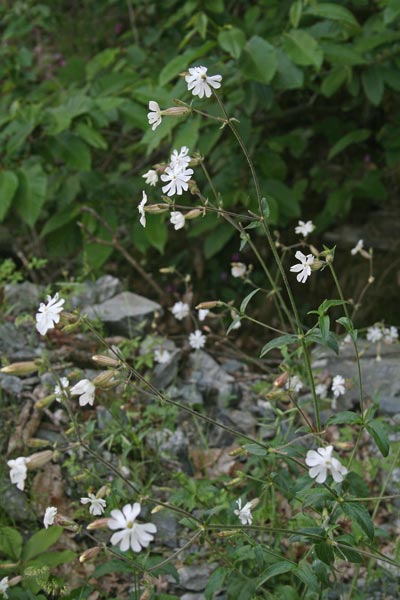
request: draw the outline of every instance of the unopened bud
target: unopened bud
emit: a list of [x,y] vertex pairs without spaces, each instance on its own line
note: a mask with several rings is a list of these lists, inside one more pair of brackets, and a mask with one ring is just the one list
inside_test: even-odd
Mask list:
[[228,453],[229,456],[233,457],[243,455],[243,451],[244,453],[245,451],[243,447],[238,447]]
[[87,479],[87,473],[81,473],[72,477],[73,480],[79,482],[79,481],[83,481]]
[[110,491],[110,486],[107,484],[105,484],[99,489],[96,495],[96,498],[103,498],[109,495]]
[[48,440],[36,438],[30,438],[27,442],[27,446],[33,448],[40,448],[47,447],[50,445]]
[[18,362],[10,364],[0,369],[0,372],[8,374],[18,375],[27,375],[38,371],[39,366],[36,362],[32,361],[25,362]]
[[34,469],[42,467],[46,464],[52,459],[54,454],[52,450],[46,450],[44,451],[35,453],[27,458],[26,465],[28,469]]
[[164,510],[164,506],[160,505],[155,506],[151,511],[151,514],[155,514],[163,510]]
[[368,252],[363,249],[359,249],[361,250],[359,251],[362,256],[368,260],[371,260],[372,256],[372,254]]
[[173,266],[169,266],[171,267],[164,267],[159,269],[159,272],[163,274],[173,274],[175,271],[175,267]]
[[59,525],[68,530],[75,533],[79,531],[80,527],[76,522],[63,515],[57,514],[54,519],[55,524]]
[[92,382],[95,387],[98,388],[108,389],[113,387],[119,383],[115,378],[119,373],[115,370],[108,370],[110,371],[105,371],[101,373],[94,378]]
[[79,315],[74,314],[69,312],[63,311],[60,315],[60,322],[63,323],[76,323],[80,319]]
[[229,487],[233,487],[239,484],[240,483],[242,483],[242,479],[241,477],[237,477],[229,481],[226,485]]
[[92,356],[92,361],[99,365],[104,366],[116,367],[120,366],[120,361],[117,359],[113,358],[109,356],[101,355],[96,355]]
[[203,211],[197,208],[191,210],[185,214],[185,219],[188,220],[194,219],[198,217],[202,214]]
[[108,527],[109,518],[104,517],[94,521],[87,526],[86,529],[90,531],[92,530],[103,529],[107,529]]
[[312,245],[310,245],[309,248],[310,250],[313,255],[313,256],[318,257],[320,256],[320,252]]
[[144,207],[145,212],[153,214],[158,214],[163,213],[169,211],[169,206],[168,206],[164,204],[151,204],[153,205],[148,205]]
[[81,554],[79,558],[79,562],[82,563],[86,562],[92,559],[98,555],[102,550],[102,546],[96,546],[86,550]]
[[214,534],[215,537],[221,537],[223,538],[236,536],[238,532],[235,530],[231,530],[229,531],[221,531]]
[[[315,260],[314,260],[310,266],[311,267],[311,271],[316,271],[322,268],[326,263],[323,261],[317,259]],[[329,254],[326,258],[326,262],[333,262],[328,260],[329,256],[332,256],[330,255]]]
[[209,301],[203,302],[199,304],[195,307],[197,310],[202,309],[211,309],[220,306],[221,306],[224,304],[220,301],[215,301],[217,300],[213,301]]
[[[18,575],[8,580],[8,586],[11,587],[12,587],[19,584],[22,580],[22,576],[20,576]],[[2,565],[2,569],[5,570],[6,567],[3,563]]]
[[62,328],[62,331],[67,334],[72,332],[76,330],[80,325],[80,321],[79,320],[74,323],[66,325]]
[[279,388],[280,388],[284,387],[287,382],[289,376],[289,372],[287,371],[283,373],[276,378],[273,383],[274,387]]
[[368,283],[370,284],[374,283],[375,279],[375,277],[374,276],[370,276],[368,279]]
[[160,111],[162,115],[171,116],[181,116],[190,112],[191,112],[189,108],[182,106],[177,106],[175,107],[170,107],[161,111]]
[[36,401],[34,406],[36,409],[40,409],[44,408],[48,406],[55,400],[56,396],[55,394],[51,394],[37,401]]

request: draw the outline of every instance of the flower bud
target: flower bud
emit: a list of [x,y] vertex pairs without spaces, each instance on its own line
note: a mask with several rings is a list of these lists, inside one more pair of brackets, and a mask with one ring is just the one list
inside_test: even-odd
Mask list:
[[[311,271],[316,271],[322,268],[326,263],[317,259],[316,258],[310,266],[311,267]],[[328,260],[329,256],[331,256],[332,255],[328,255],[326,258],[326,262],[331,262],[329,261]]]
[[76,533],[80,528],[79,524],[78,524],[74,521],[63,515],[57,514],[54,521],[57,525],[61,526],[66,529],[72,532]]
[[26,465],[28,469],[36,469],[41,467],[48,463],[53,457],[54,452],[51,450],[46,450],[44,451],[35,453],[27,458]]
[[221,306],[224,304],[220,301],[215,301],[217,300],[213,301],[209,301],[203,302],[199,304],[195,307],[197,310],[200,309],[210,309]]
[[[11,587],[19,584],[22,580],[22,576],[18,575],[8,580],[8,584],[10,588]],[[2,567],[5,571],[6,566],[3,564],[2,563]]]
[[55,394],[51,394],[35,402],[34,406],[36,409],[40,409],[44,408],[48,406],[55,400],[56,396]]
[[110,491],[110,486],[107,484],[105,484],[99,489],[96,495],[96,498],[103,498],[109,495]]
[[108,523],[110,519],[107,517],[103,517],[92,522],[85,528],[90,531],[100,529],[107,529],[108,527]]
[[194,219],[198,217],[202,214],[203,211],[197,208],[191,210],[185,214],[185,219],[188,220]]
[[362,256],[368,260],[371,260],[372,256],[372,254],[368,252],[363,249],[360,249],[360,253]]
[[169,206],[168,206],[164,204],[151,204],[153,205],[148,205],[144,207],[145,212],[147,212],[153,214],[158,214],[163,213],[169,211]]
[[17,376],[23,375],[27,375],[35,372],[39,370],[39,365],[34,361],[29,361],[25,362],[18,362],[10,364],[0,369],[0,372],[8,374],[19,375]]
[[98,555],[102,550],[103,548],[100,546],[96,546],[86,550],[81,554],[79,558],[79,562],[82,563],[86,562],[92,559]]
[[173,274],[175,271],[175,267],[173,266],[169,267],[164,267],[159,269],[159,272],[163,274]]
[[214,533],[214,536],[217,537],[224,537],[222,538],[231,537],[237,535],[238,531],[234,530],[229,530],[231,531],[222,531]]
[[242,478],[240,477],[236,477],[225,484],[229,487],[233,487],[239,484],[240,483],[242,483]]
[[113,387],[119,383],[115,378],[119,371],[113,370],[108,370],[110,371],[105,371],[96,376],[92,381],[93,385],[97,388],[108,389]]
[[160,111],[162,115],[171,116],[181,116],[190,112],[191,112],[189,108],[182,106],[177,106],[175,107],[170,107],[161,111]]
[[92,361],[99,365],[104,366],[116,367],[120,366],[120,361],[117,359],[113,358],[109,356],[101,355],[96,355],[92,356]]
[[48,447],[49,445],[49,441],[44,439],[34,438],[30,438],[27,442],[27,446],[33,448],[39,448]]
[[279,388],[280,388],[284,387],[287,382],[289,376],[289,372],[287,371],[283,373],[276,378],[273,383],[274,387]]
[[155,506],[151,511],[151,514],[155,514],[163,510],[164,510],[164,506],[160,505]]
[[232,457],[244,455],[242,454],[246,452],[243,447],[238,447],[228,453],[228,455]]
[[80,319],[79,315],[75,314],[65,311],[63,311],[60,315],[60,319],[61,323],[76,323]]

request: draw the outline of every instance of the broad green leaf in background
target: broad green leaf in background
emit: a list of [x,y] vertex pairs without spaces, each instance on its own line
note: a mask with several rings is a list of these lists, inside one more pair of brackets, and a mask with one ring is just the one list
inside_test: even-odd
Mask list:
[[224,567],[217,567],[208,579],[207,585],[205,591],[205,596],[206,600],[210,600],[214,597],[214,593],[219,591],[223,586],[225,580],[229,573],[228,569]]
[[303,1],[301,0],[295,0],[292,4],[290,8],[289,15],[290,22],[293,28],[297,28],[300,22],[302,14],[303,8]]
[[269,352],[273,349],[285,347],[291,344],[298,342],[298,336],[293,334],[284,334],[272,340],[265,345],[262,349],[260,354],[260,358],[262,358]]
[[368,422],[366,426],[367,430],[373,438],[376,444],[384,457],[388,456],[390,448],[389,439],[386,426],[383,422],[377,419]]
[[366,64],[366,61],[360,52],[356,51],[352,45],[348,44],[338,44],[338,43],[322,41],[321,44],[324,54],[325,60],[334,66],[354,66]]
[[255,295],[257,293],[260,291],[260,288],[257,288],[251,291],[243,300],[240,307],[240,311],[241,313],[245,312],[249,302]]
[[328,155],[328,160],[330,160],[336,156],[350,145],[363,142],[370,137],[371,132],[366,129],[358,129],[347,134],[337,141],[331,149]]
[[226,223],[223,223],[210,233],[209,233],[204,243],[204,255],[206,259],[209,259],[221,250],[225,245],[235,234],[235,229]]
[[263,574],[257,579],[257,589],[263,585],[271,578],[278,575],[292,571],[296,570],[296,564],[285,560],[283,560],[272,565],[265,569]]
[[22,542],[22,537],[20,533],[15,529],[11,527],[0,527],[0,552],[4,554],[8,558],[17,561],[19,560],[21,554]]
[[238,59],[241,54],[246,41],[245,35],[241,29],[235,27],[231,27],[231,28],[223,30],[218,34],[218,42],[221,48],[230,54],[233,58]]
[[319,70],[323,61],[323,53],[322,49],[318,43],[310,34],[303,30],[293,30],[285,35],[284,33],[283,41],[285,52],[294,63],[303,66],[314,66],[316,70]]
[[47,177],[40,164],[23,166],[18,172],[19,185],[14,198],[14,203],[17,210],[24,222],[31,227],[33,227],[39,216],[44,203],[46,199],[47,185]]
[[357,502],[345,502],[339,505],[344,514],[348,516],[352,522],[356,522],[359,526],[364,532],[371,541],[373,541],[375,533],[373,523],[367,507]]
[[275,81],[278,88],[283,89],[298,89],[302,87],[304,83],[304,76],[303,71],[292,62],[282,49],[277,49],[278,63]]
[[10,207],[16,191],[18,187],[18,177],[14,172],[5,170],[7,171],[0,171],[0,222],[3,221]]
[[152,246],[158,250],[162,254],[164,253],[164,249],[168,238],[168,227],[161,215],[157,215],[147,214],[146,217],[147,222],[144,230],[145,234],[150,246]]
[[273,78],[276,72],[278,64],[277,52],[274,46],[259,36],[253,36],[245,45],[241,60],[241,67],[243,74],[248,78],[263,83],[269,83]]
[[63,528],[59,526],[53,526],[47,529],[42,529],[35,533],[26,543],[23,549],[22,556],[23,560],[27,561],[38,556],[44,552],[50,547],[55,544],[63,532]]
[[320,3],[310,6],[306,10],[304,14],[316,16],[326,19],[334,20],[356,29],[361,28],[357,20],[351,12],[345,7],[338,4],[328,2],[326,3]]
[[361,79],[364,91],[367,97],[372,104],[376,106],[380,104],[383,96],[384,90],[384,83],[381,70],[378,65],[372,65],[364,70],[362,74]]
[[351,75],[351,71],[349,67],[343,66],[334,67],[323,81],[321,87],[321,91],[324,96],[328,98],[332,96],[345,82]]

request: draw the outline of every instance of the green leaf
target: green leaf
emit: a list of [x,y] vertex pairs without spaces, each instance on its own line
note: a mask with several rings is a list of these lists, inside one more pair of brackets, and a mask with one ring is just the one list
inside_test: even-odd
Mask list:
[[331,545],[325,542],[320,542],[314,546],[315,552],[318,558],[324,563],[328,565],[333,564],[334,560],[334,553]]
[[366,61],[360,53],[356,51],[352,45],[348,44],[337,44],[333,42],[326,42],[322,41],[321,46],[323,50],[325,58],[328,62],[335,66],[354,66],[366,64]]
[[28,563],[28,567],[44,567],[53,568],[57,566],[71,562],[76,559],[76,553],[70,550],[64,550],[66,551],[42,553],[39,557],[31,559]]
[[226,223],[223,223],[210,233],[205,240],[204,245],[204,255],[206,259],[209,259],[222,250],[227,243],[233,236],[235,233],[235,229]]
[[267,450],[257,444],[252,444],[251,442],[250,444],[246,444],[242,447],[246,450],[252,455],[259,456],[266,456],[267,454]]
[[75,131],[77,135],[91,146],[98,149],[106,150],[108,146],[106,141],[101,134],[97,130],[90,126],[84,123],[79,123],[76,128]]
[[348,67],[342,66],[335,66],[328,75],[323,81],[321,87],[321,91],[324,96],[329,98],[343,85],[349,76],[350,72]]
[[63,160],[70,166],[80,171],[91,171],[91,153],[87,144],[77,137],[71,134],[65,134],[57,140],[59,143],[60,153]]
[[[318,314],[325,314],[330,308],[343,305],[348,303],[347,301],[343,301],[338,299],[333,299],[329,300],[327,299],[322,302],[318,308]],[[316,311],[309,311],[308,314],[310,314]]]
[[362,420],[359,415],[351,411],[341,411],[328,419],[327,425],[340,424],[362,424]]
[[322,338],[326,341],[327,341],[329,333],[330,325],[330,319],[328,315],[324,315],[326,316],[320,316],[319,319],[319,326]]
[[57,230],[61,228],[68,223],[72,221],[76,222],[77,218],[80,213],[80,207],[76,205],[74,207],[66,206],[63,210],[52,215],[45,225],[40,233],[40,238],[44,237],[50,233]]
[[361,76],[361,79],[364,91],[368,99],[374,106],[378,106],[381,102],[383,96],[384,90],[384,83],[382,75],[382,71],[378,65],[372,65],[364,70]]
[[298,342],[298,336],[293,334],[285,334],[276,338],[275,338],[266,344],[262,349],[260,354],[260,358],[263,358],[267,353],[276,348],[282,348],[294,343]]
[[387,5],[383,13],[385,26],[386,25],[388,25],[400,17],[400,4],[399,0],[388,0]]
[[277,87],[284,90],[289,89],[298,89],[303,87],[304,81],[304,75],[302,70],[291,61],[282,49],[277,49],[278,61],[278,65],[275,80]]
[[22,537],[20,533],[16,530],[10,527],[0,527],[0,553],[1,553],[15,561],[19,560],[21,555],[22,541]]
[[227,52],[235,59],[240,58],[243,48],[246,42],[246,37],[242,30],[235,27],[229,28],[231,29],[221,31],[218,35],[218,42],[221,48]]
[[295,0],[292,4],[290,8],[289,15],[290,22],[293,28],[297,28],[300,22],[302,14],[303,7],[303,3],[302,0]]
[[384,423],[379,420],[375,419],[367,423],[366,428],[367,430],[373,438],[380,451],[384,457],[388,456],[390,448],[388,435],[386,427]]
[[284,35],[283,43],[285,51],[291,60],[296,64],[303,66],[313,66],[319,71],[323,61],[323,52],[317,41],[308,33],[303,30],[292,30],[292,31]]
[[346,8],[337,4],[331,3],[319,3],[314,6],[308,7],[304,14],[318,16],[324,19],[328,19],[340,22],[352,28],[360,29],[360,25],[352,13]]
[[261,83],[269,83],[273,78],[277,70],[278,62],[277,53],[275,47],[259,36],[253,36],[246,44],[242,57],[241,68],[244,75],[249,79],[257,81]]
[[304,559],[298,563],[296,575],[311,591],[318,592],[319,588],[319,584],[318,580],[311,567]]
[[193,62],[202,57],[210,53],[210,50],[215,46],[215,42],[210,41],[197,48],[187,51],[181,55],[175,56],[161,71],[159,77],[159,85],[163,86],[177,76],[181,72],[186,70],[191,67]]
[[337,141],[331,149],[328,155],[328,160],[330,160],[336,156],[350,145],[362,142],[369,138],[371,134],[370,130],[366,129],[358,129],[348,133]]
[[43,205],[46,199],[47,185],[47,177],[40,164],[25,166],[18,172],[19,186],[15,195],[14,200],[15,206],[18,212],[25,223],[31,227],[33,227],[39,216]]
[[168,228],[161,215],[153,214],[146,214],[147,223],[144,231],[147,239],[150,245],[157,249],[162,255],[168,238]]
[[226,578],[229,573],[228,569],[224,567],[219,567],[214,570],[210,577],[208,578],[208,582],[204,592],[206,600],[212,600],[215,593],[221,590],[223,585]]
[[132,574],[132,566],[128,562],[128,564],[120,560],[112,559],[98,566],[92,574],[91,572],[91,577],[96,578],[102,577],[110,573],[123,573]]
[[5,170],[0,172],[0,222],[3,221],[10,207],[16,191],[18,187],[18,177],[14,172]]
[[351,320],[347,317],[344,316],[337,319],[336,322],[343,326],[346,331],[346,332],[350,333],[353,332],[353,324]]
[[57,542],[63,532],[63,528],[59,526],[52,526],[47,529],[42,529],[35,533],[26,543],[23,549],[22,556],[23,561],[27,561],[38,556],[44,552],[50,547]]
[[257,579],[257,590],[263,585],[270,579],[275,576],[290,572],[295,570],[297,566],[293,563],[285,560],[276,563],[267,568],[264,572],[262,576]]
[[343,534],[343,535],[336,537],[335,541],[337,544],[336,552],[339,557],[342,552],[347,560],[354,563],[363,563],[364,561],[363,557],[358,553],[356,547],[357,543],[354,537],[349,534]]
[[355,521],[360,527],[371,541],[373,541],[375,533],[374,530],[374,526],[370,514],[365,506],[359,503],[355,502],[347,502],[340,504],[341,510],[349,517],[351,521]]
[[248,304],[255,294],[260,291],[260,288],[256,288],[258,289],[255,289],[246,296],[243,300],[240,307],[240,312],[243,313],[245,312],[248,305]]

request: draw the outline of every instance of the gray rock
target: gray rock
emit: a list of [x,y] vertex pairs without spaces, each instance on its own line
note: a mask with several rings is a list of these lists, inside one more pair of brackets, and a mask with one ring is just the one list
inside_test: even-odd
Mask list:
[[[4,484],[6,485],[2,486],[2,494],[0,494],[0,507],[8,516],[12,520],[19,523],[22,522],[36,519],[36,516],[31,507],[28,500],[28,496],[23,492],[17,489],[15,485]],[[6,483],[2,481],[1,484]]]
[[198,592],[204,590],[211,574],[217,565],[214,563],[209,565],[207,564],[188,566],[184,566],[178,569],[178,571],[180,578],[180,587],[187,590]]
[[153,431],[146,436],[146,441],[151,448],[159,453],[163,454],[168,458],[177,456],[187,451],[188,447],[188,440],[183,431],[179,428],[174,432],[167,428],[159,431]]
[[78,285],[78,287],[71,299],[71,306],[74,308],[78,308],[84,306],[88,306],[104,302],[110,299],[122,291],[122,286],[120,280],[110,275],[104,275],[94,282],[88,281]]
[[234,384],[234,377],[226,372],[211,356],[202,350],[199,350],[190,354],[189,359],[189,363],[192,369],[190,380],[191,383],[196,383],[200,391],[205,395],[215,397],[219,407],[223,407],[229,405],[233,397],[237,396],[237,391]]
[[183,404],[193,407],[203,405],[203,397],[201,393],[197,387],[193,384],[187,384],[179,388],[175,397]]
[[233,424],[235,429],[242,433],[249,435],[255,435],[255,431],[257,423],[257,419],[253,415],[248,412],[241,410],[230,410],[228,413],[229,418]]
[[0,386],[2,390],[9,394],[14,396],[18,396],[22,392],[23,386],[23,381],[18,377],[4,374],[0,373]]
[[164,510],[151,516],[151,521],[157,526],[157,543],[160,543],[170,548],[174,549],[178,547],[177,535],[178,525],[176,515],[172,511]]
[[186,593],[181,596],[181,600],[205,600],[205,595],[202,593]]
[[153,353],[157,350],[167,350],[170,354],[170,359],[164,364],[155,363],[153,368],[148,375],[152,384],[160,390],[167,388],[177,377],[179,365],[179,360],[181,356],[181,352],[176,346],[173,341],[167,339],[160,336],[149,335],[142,341],[140,354]]
[[22,283],[17,283],[7,284],[4,289],[4,302],[10,307],[12,315],[19,315],[23,312],[37,310],[41,301],[44,301],[42,287],[41,287],[27,281]]
[[41,338],[32,325],[16,327],[12,322],[6,322],[0,325],[0,353],[7,358],[10,362],[14,362],[31,360],[36,357],[40,356],[41,352]]

